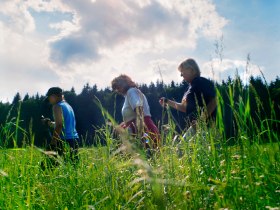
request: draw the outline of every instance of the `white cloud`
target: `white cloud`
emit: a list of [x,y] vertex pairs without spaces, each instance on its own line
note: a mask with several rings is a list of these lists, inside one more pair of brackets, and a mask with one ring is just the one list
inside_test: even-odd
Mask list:
[[13,97],[16,92],[20,92],[22,94],[28,93],[34,94],[37,92],[44,93],[46,89],[53,82],[57,82],[56,73],[48,67],[48,50],[46,45],[38,40],[34,37],[30,37],[24,34],[16,33],[1,22],[0,23],[0,29],[1,33],[0,40],[0,75],[1,91],[0,100],[9,100]]
[[[209,40],[213,40],[222,34],[222,29],[228,21],[222,17],[215,11],[215,7],[209,0],[191,0],[187,1],[177,0],[172,1],[156,0],[137,1],[131,0],[123,0],[119,1],[107,0],[85,1],[81,2],[66,0],[62,1],[75,11],[76,17],[78,21],[79,30],[52,42],[51,49],[50,59],[62,78],[77,78],[83,82],[97,83],[101,87],[109,85],[111,79],[121,73],[125,73],[133,76],[136,81],[141,82],[146,82],[155,81],[161,79],[159,73],[155,71],[154,63],[157,61],[160,68],[165,69],[162,73],[167,83],[173,79],[179,81],[182,79],[178,76],[177,67],[178,63],[188,55],[182,54],[182,51],[191,51],[195,49],[198,38],[203,37]],[[178,57],[172,61],[173,57],[166,55],[171,52]]]
[[49,53],[48,40],[44,40],[40,34],[37,34],[35,20],[32,16],[29,9],[40,12],[43,11],[52,12],[57,11],[64,12],[69,11],[68,8],[58,1],[30,0],[26,1],[16,0],[12,1],[8,0],[2,0],[0,4],[1,9],[0,14],[0,68],[1,78],[0,76],[1,89],[0,100],[11,100],[16,92],[20,92],[22,95],[27,93],[34,94],[38,92],[44,94],[48,87],[60,83],[60,79],[48,61]]
[[1,12],[1,14],[7,17],[7,24],[11,26],[11,28],[12,28],[18,32],[22,32],[24,33],[33,31],[35,28],[35,24],[33,19],[29,12],[27,11],[25,6],[24,5],[19,3],[19,1],[13,2],[15,1],[9,1],[5,0],[0,2]]
[[[195,0],[184,1],[180,0],[168,1],[161,0],[147,1],[124,0],[118,1],[108,0],[86,1],[81,2],[66,0],[63,2],[73,9],[79,20],[79,24],[80,30],[53,42],[51,47],[54,53],[50,55],[53,62],[70,63],[77,60],[98,59],[101,51],[105,48],[110,50],[128,43],[136,46],[139,41],[146,43],[141,51],[149,53],[154,52],[160,53],[166,50],[178,48],[194,49],[198,38],[202,36],[210,39],[215,38],[221,35],[222,29],[227,22],[224,18],[220,17],[215,10],[215,6],[209,0]],[[61,45],[67,45],[73,50],[61,47]],[[138,48],[134,54],[137,55]]]
[[221,60],[217,58],[215,58],[210,61],[203,64],[202,67],[202,73],[205,77],[213,79],[220,82],[223,80],[225,80],[229,77],[234,78],[236,74],[237,73],[245,83],[249,81],[247,80],[252,76],[260,76],[261,74],[260,70],[265,72],[265,68],[256,64],[252,63],[251,62],[247,60],[243,60],[225,59]]
[[[173,80],[174,81],[182,80],[182,78],[180,78],[180,73],[177,71],[179,63],[177,61],[173,61],[164,59],[157,59],[149,62],[149,69],[154,72],[154,73],[156,77],[159,81],[163,81],[165,83],[169,83]],[[175,75],[171,77],[170,75]]]
[[[180,81],[177,70],[177,64],[187,57],[186,51],[192,52],[195,48],[198,40],[202,37],[210,41],[221,35],[227,20],[218,14],[213,3],[209,0],[176,0],[172,1],[164,0],[86,0],[82,1],[70,0],[29,0],[25,1],[17,0],[5,0],[0,2],[1,9],[0,14],[0,72],[6,76],[0,79],[1,84],[5,84],[5,95],[1,94],[0,98],[10,97],[17,91],[33,93],[37,92],[44,93],[47,87],[53,85],[59,85],[66,89],[74,86],[80,88],[87,82],[103,87],[110,85],[111,79],[121,73],[129,74],[138,82],[148,82],[161,79],[159,73],[155,69],[155,65],[159,65],[166,81],[175,80]],[[29,9],[39,12],[49,12],[72,13],[72,19],[49,23],[48,28],[57,30],[57,34],[48,37],[40,35],[36,29],[35,19]]]
[[51,42],[58,40],[69,35],[74,32],[75,32],[79,30],[79,26],[73,22],[67,21],[63,21],[61,22],[56,23],[52,23],[48,26],[52,29],[55,29],[59,31],[59,34],[49,39],[48,41]]

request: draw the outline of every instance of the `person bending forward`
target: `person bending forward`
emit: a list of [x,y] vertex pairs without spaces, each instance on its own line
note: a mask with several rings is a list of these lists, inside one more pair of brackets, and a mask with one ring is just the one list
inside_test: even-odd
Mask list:
[[[157,148],[159,143],[160,138],[159,131],[157,127],[152,120],[151,117],[149,105],[145,95],[138,89],[136,85],[129,76],[125,75],[120,75],[113,80],[111,84],[112,84],[112,90],[125,97],[125,101],[123,105],[122,110],[123,121],[120,125],[122,128],[127,129],[132,135],[136,135],[140,139],[141,139],[143,144],[145,148]],[[147,142],[151,139],[151,143]]]

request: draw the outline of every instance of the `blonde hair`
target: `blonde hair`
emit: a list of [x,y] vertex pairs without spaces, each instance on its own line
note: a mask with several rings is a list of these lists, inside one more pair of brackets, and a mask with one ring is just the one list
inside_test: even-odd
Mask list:
[[122,87],[126,92],[129,88],[133,87],[137,87],[136,83],[132,81],[132,80],[129,76],[122,74],[121,75],[117,77],[112,80],[111,85],[114,92],[117,88]]
[[181,63],[178,68],[179,71],[183,70],[190,69],[194,70],[197,74],[199,77],[200,75],[200,69],[198,65],[194,59],[190,58],[186,60]]

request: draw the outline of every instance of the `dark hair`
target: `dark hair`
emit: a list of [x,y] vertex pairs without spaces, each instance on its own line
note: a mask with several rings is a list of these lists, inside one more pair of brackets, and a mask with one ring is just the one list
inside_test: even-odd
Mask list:
[[113,91],[115,91],[118,87],[122,87],[125,91],[126,92],[129,88],[133,87],[137,87],[136,83],[132,81],[132,80],[129,76],[122,74],[121,75],[113,79],[111,83]]
[[179,65],[178,70],[182,71],[180,70],[185,69],[192,69],[196,72],[198,73],[196,74],[200,76],[200,69],[198,65],[194,59],[190,58],[184,61]]
[[59,87],[51,87],[48,91],[46,95],[47,96],[55,95],[61,97],[63,94],[63,90]]

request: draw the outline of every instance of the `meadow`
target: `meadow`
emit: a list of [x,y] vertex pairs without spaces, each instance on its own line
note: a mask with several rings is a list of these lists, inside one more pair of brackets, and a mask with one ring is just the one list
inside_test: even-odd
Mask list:
[[[95,138],[106,139],[107,146],[98,145],[94,147],[85,146],[79,149],[80,160],[76,167],[67,162],[63,162],[57,167],[41,170],[41,161],[48,161],[40,149],[33,145],[34,136],[30,133],[28,143],[23,147],[6,148],[2,147],[0,151],[0,209],[276,209],[280,209],[280,173],[279,130],[279,122],[272,110],[269,116],[265,118],[260,118],[258,122],[252,119],[250,112],[249,97],[247,93],[236,101],[233,96],[233,89],[228,87],[228,92],[236,126],[238,130],[234,139],[235,144],[228,144],[229,140],[224,134],[223,109],[225,105],[222,96],[217,92],[219,103],[216,124],[208,128],[204,121],[198,122],[198,132],[188,141],[183,139],[179,133],[180,144],[173,141],[174,135],[178,135],[175,131],[175,123],[170,115],[170,110],[166,109],[166,113],[169,117],[169,131],[162,134],[162,144],[159,150],[154,152],[153,158],[147,159],[144,151],[124,132],[119,139],[112,138],[110,126],[104,125],[97,134]],[[18,125],[20,118],[1,126],[1,136],[9,136],[16,146],[18,132],[22,132]],[[106,110],[101,107],[104,118],[112,120]],[[11,124],[17,129],[10,130]],[[271,101],[271,109],[275,105]],[[261,100],[256,97],[256,101],[261,102]],[[27,133],[32,131],[23,131]]]

